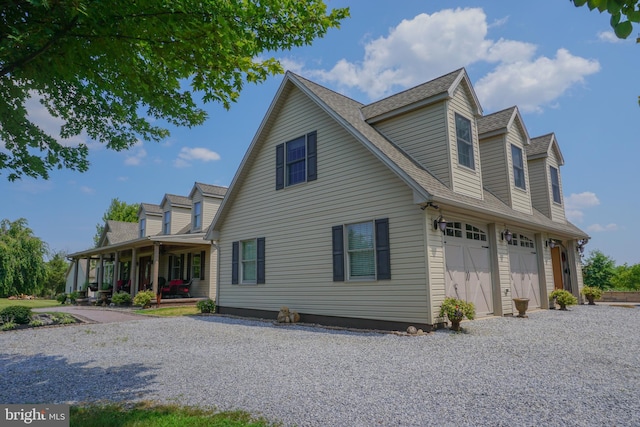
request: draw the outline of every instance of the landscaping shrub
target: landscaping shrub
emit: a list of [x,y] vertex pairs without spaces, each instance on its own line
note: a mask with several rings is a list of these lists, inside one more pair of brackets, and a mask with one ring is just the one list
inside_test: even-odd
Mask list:
[[211,313],[215,312],[215,301],[211,300],[212,299],[208,299],[206,300],[198,301],[196,305],[197,309],[202,313]]
[[14,321],[10,320],[6,320],[8,321],[0,321],[0,330],[5,331],[11,330],[16,328],[18,326],[17,325]]
[[13,321],[17,324],[27,324],[30,322],[32,314],[30,307],[20,306],[9,306],[0,311],[0,316],[4,319],[9,318],[13,318]]
[[111,299],[112,302],[117,305],[127,305],[131,303],[132,299],[130,294],[126,292],[122,291],[114,294]]
[[550,298],[555,299],[557,303],[561,306],[561,309],[566,309],[566,306],[572,305],[576,305],[578,301],[576,297],[569,292],[565,290],[557,289],[550,294]]
[[77,291],[73,291],[68,295],[69,301],[70,299],[71,304],[75,304],[77,299],[78,299],[79,295]]
[[146,307],[150,305],[151,301],[155,299],[156,297],[155,293],[153,291],[149,290],[147,291],[142,291],[137,294],[136,295],[133,300],[134,305],[139,306]]
[[67,313],[56,313],[52,314],[52,319],[58,324],[63,324],[61,325],[76,323],[76,319],[71,315]]
[[61,304],[65,304],[65,303],[67,299],[67,294],[65,293],[61,293],[56,296],[56,300]]

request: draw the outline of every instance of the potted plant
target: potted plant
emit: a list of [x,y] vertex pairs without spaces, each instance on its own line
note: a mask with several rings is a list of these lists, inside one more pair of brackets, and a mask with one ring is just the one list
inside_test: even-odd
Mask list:
[[566,306],[578,304],[577,298],[569,292],[565,290],[561,289],[556,289],[550,294],[550,298],[555,298],[556,302],[560,305],[560,310],[567,310]]
[[474,304],[463,300],[447,296],[441,304],[439,317],[443,317],[446,316],[451,323],[450,329],[456,331],[460,331],[460,322],[465,317],[470,320],[473,320],[475,316],[475,308]]
[[595,305],[595,304],[594,300],[599,299],[602,297],[602,291],[599,287],[584,286],[581,291],[581,294],[585,296],[587,299],[589,303],[589,305]]
[[527,298],[513,298],[517,311],[518,309],[518,313],[517,317],[523,318],[527,318],[526,311],[528,308],[529,299]]

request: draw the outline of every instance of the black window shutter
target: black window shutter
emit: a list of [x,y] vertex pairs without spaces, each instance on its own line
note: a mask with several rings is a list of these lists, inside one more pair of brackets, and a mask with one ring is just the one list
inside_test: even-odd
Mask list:
[[312,181],[317,179],[317,134],[314,130],[314,132],[307,134],[307,181]]
[[237,284],[239,283],[238,279],[239,267],[239,241],[238,243],[237,241],[232,243],[232,284]]
[[200,256],[200,275],[199,279],[204,280],[205,278],[205,256],[206,252],[205,251],[201,251]]
[[186,279],[188,282],[191,278],[191,274],[192,258],[192,254],[188,252],[187,257],[186,275]]
[[345,281],[344,266],[344,245],[343,238],[344,240],[343,225],[332,227],[332,235],[333,257],[333,281]]
[[284,175],[285,169],[284,148],[284,144],[279,144],[276,148],[276,190],[284,189]]
[[176,279],[183,279],[184,277],[184,254],[181,254],[180,256],[180,260],[179,277]]
[[388,218],[384,218],[375,220],[376,255],[377,271],[377,280],[387,280],[391,279],[390,253],[389,234],[389,225]]
[[257,284],[265,284],[265,238],[263,237],[257,239],[257,281],[256,279]]
[[172,280],[173,278],[171,274],[172,274],[173,258],[174,257],[170,255],[168,258],[168,275],[167,273],[168,280]]

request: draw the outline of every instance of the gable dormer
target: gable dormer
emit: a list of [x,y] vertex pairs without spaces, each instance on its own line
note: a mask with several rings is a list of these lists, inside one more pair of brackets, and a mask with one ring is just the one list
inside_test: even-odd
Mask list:
[[526,150],[527,160],[531,185],[531,195],[533,207],[554,221],[561,222],[566,222],[560,168],[565,163],[554,133],[552,133],[535,138],[531,139],[531,143]]
[[191,222],[191,200],[187,197],[170,194],[165,194],[160,206],[162,210],[162,225],[161,234],[166,235],[187,233],[189,231]]
[[482,177],[484,186],[516,211],[532,214],[532,207],[528,169],[525,153],[526,148],[530,142],[528,133],[517,107],[512,107],[477,119],[480,145],[481,162],[483,166]]
[[162,214],[163,216],[162,208],[158,205],[145,203],[141,203],[138,212],[138,237],[146,237],[160,234],[162,230]]
[[101,236],[96,247],[104,247],[136,239],[138,236],[138,223],[127,222],[111,220],[106,220]]
[[362,113],[366,121],[442,182],[455,192],[476,198],[482,198],[482,177],[480,171],[480,157],[476,119],[482,115],[482,109],[465,70],[460,69],[444,76],[363,107]]
[[191,232],[201,232],[205,230],[212,221],[219,208],[228,188],[218,186],[205,184],[196,182],[193,187],[190,193],[189,198],[192,204],[191,215]]

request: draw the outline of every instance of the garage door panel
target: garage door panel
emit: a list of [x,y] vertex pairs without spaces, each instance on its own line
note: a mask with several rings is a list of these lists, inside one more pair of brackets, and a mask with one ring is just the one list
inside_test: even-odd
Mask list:
[[511,277],[511,290],[514,298],[529,298],[529,308],[538,308],[541,306],[540,299],[540,288],[538,270],[537,253],[533,247],[533,240],[521,235],[517,235],[521,242],[524,237],[525,246],[516,244],[510,245],[509,250]]

